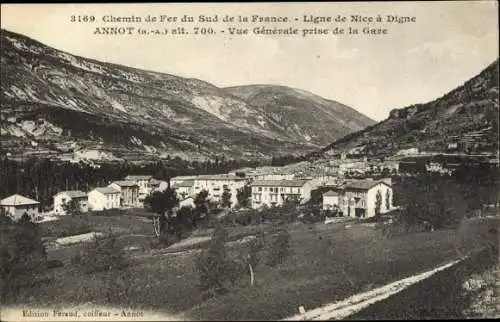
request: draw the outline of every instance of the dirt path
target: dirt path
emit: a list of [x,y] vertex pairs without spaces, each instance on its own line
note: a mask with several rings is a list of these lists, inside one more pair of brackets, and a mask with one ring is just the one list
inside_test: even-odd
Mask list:
[[320,320],[343,319],[375,303],[385,299],[407,288],[416,283],[426,279],[440,271],[455,265],[464,259],[460,259],[440,266],[432,270],[403,279],[372,290],[354,295],[344,300],[330,304],[308,311],[304,313],[295,315],[284,320],[294,321],[301,320]]

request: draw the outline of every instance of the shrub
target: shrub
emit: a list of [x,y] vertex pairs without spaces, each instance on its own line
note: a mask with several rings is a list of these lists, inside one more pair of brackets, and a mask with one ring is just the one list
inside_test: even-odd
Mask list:
[[215,229],[208,249],[202,252],[198,258],[197,263],[198,277],[199,275],[198,287],[202,293],[202,297],[206,298],[211,297],[227,292],[231,284],[234,284],[235,278],[236,267],[233,262],[229,259],[225,245],[228,237],[228,233],[226,229],[219,225]]
[[41,240],[41,235],[38,226],[31,222],[30,218],[25,214],[18,223],[10,221],[2,212],[2,224],[0,227],[0,273],[1,296],[2,302],[15,300],[19,292],[23,287],[27,287],[35,283],[37,274],[41,272],[45,266],[46,256],[46,251]]
[[282,264],[287,258],[290,254],[290,234],[285,226],[280,228],[273,241],[270,247],[267,260],[267,264],[272,267]]
[[116,236],[110,232],[106,236],[102,237],[95,236],[93,242],[86,244],[83,250],[71,259],[72,264],[81,266],[85,272],[90,273],[100,272],[102,271],[119,270],[125,268],[129,264],[126,258],[125,253],[122,248],[117,242]]
[[92,232],[92,228],[89,222],[89,215],[81,215],[79,216],[70,216],[64,217],[59,220],[51,222],[43,223],[41,224],[42,230],[43,235],[48,236],[59,238],[76,235]]

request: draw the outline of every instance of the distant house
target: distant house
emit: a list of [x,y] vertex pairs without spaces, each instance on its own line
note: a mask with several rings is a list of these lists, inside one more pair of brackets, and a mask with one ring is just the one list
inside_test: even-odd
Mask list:
[[186,198],[188,196],[192,195],[194,192],[194,180],[184,180],[184,181],[177,183],[175,183],[172,187],[176,192],[180,199]]
[[18,194],[13,195],[8,197],[0,201],[0,205],[7,213],[7,214],[11,216],[13,220],[19,220],[26,212],[33,220],[37,216],[39,212],[38,207],[39,209],[39,202],[35,200],[28,198]]
[[[380,214],[386,213],[394,209],[392,200],[393,198],[393,193],[391,184],[386,180],[375,180],[368,179],[364,180],[356,180],[347,182],[332,190],[338,194],[338,207],[344,216],[364,218],[374,216],[376,213],[377,196],[379,193],[380,199]],[[332,203],[332,208],[334,205],[334,198],[328,200]]]
[[120,181],[115,181],[108,185],[108,187],[111,187],[119,191],[121,196],[120,199],[120,206],[125,207],[139,207],[139,188],[138,184],[134,181],[118,180]]
[[303,203],[304,202],[310,199],[312,188],[308,180],[255,180],[251,185],[252,194],[251,195],[251,206],[255,209],[262,207],[263,205],[272,206],[279,206],[284,204],[289,199],[295,199]]
[[419,149],[417,148],[406,148],[408,149],[404,149],[398,150],[396,154],[399,155],[414,155],[419,154]]
[[97,211],[101,211],[107,209],[115,209],[120,207],[120,200],[121,192],[118,190],[111,187],[98,187],[88,193],[88,200],[89,210]]
[[456,142],[451,142],[453,143],[448,143],[447,148],[448,151],[454,151],[458,150],[458,143]]
[[87,193],[81,191],[75,190],[77,191],[63,191],[58,193],[53,197],[54,203],[54,210],[55,214],[60,215],[65,215],[66,213],[65,208],[64,210],[64,205],[72,201],[72,200],[76,201],[78,205],[81,212],[88,212],[88,198]]
[[193,180],[197,178],[199,176],[195,175],[191,175],[189,176],[179,176],[171,178],[170,181],[171,186],[178,184],[187,180]]
[[323,204],[322,206],[323,210],[331,210],[338,206],[339,204],[339,193],[335,191],[328,191],[323,194]]
[[153,180],[155,180],[152,175],[127,175],[124,179],[124,181],[130,181],[135,182],[138,186],[138,206],[139,206],[143,205],[144,199],[150,194],[153,189],[152,184]]
[[193,194],[195,195],[204,190],[208,191],[209,195],[208,199],[215,202],[219,202],[221,198],[224,191],[228,191],[231,195],[231,203],[233,206],[237,204],[237,190],[243,188],[246,182],[246,179],[238,176],[227,174],[219,174],[215,175],[203,175],[197,176],[194,180],[194,187]]
[[163,180],[158,180],[153,178],[152,180],[151,178],[149,185],[152,193],[156,191],[160,191],[161,192],[165,191],[168,187],[168,182]]
[[176,191],[180,199],[185,198],[188,196],[194,196],[204,190],[208,192],[208,200],[215,202],[219,202],[225,190],[231,194],[231,205],[233,206],[237,204],[237,197],[236,197],[238,189],[243,188],[247,180],[239,176],[228,174],[217,174],[215,175],[206,175],[190,176],[176,177],[171,179],[172,186]]
[[194,199],[193,196],[188,196],[182,199],[181,197],[179,204],[179,208],[186,207],[195,207],[194,203]]
[[256,175],[252,178],[255,180],[290,180],[294,179],[295,175],[292,173],[268,173],[266,174],[262,174]]

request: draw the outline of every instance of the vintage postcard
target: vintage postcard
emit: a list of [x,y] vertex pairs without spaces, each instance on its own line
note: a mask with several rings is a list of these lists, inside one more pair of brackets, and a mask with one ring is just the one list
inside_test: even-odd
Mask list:
[[0,211],[0,321],[58,321],[347,320],[500,318],[499,274],[499,34],[498,1],[376,2],[328,2],[96,4],[1,4]]

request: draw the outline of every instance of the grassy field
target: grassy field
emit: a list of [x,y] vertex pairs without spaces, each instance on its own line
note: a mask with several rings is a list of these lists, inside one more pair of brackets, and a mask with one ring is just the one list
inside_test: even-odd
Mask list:
[[[476,220],[469,220],[456,230],[446,230],[402,235],[397,237],[384,238],[379,230],[361,225],[352,225],[349,229],[343,224],[289,224],[292,253],[285,263],[273,269],[263,264],[255,268],[256,284],[250,289],[247,276],[242,276],[238,286],[229,293],[209,300],[203,300],[197,287],[197,274],[194,263],[195,255],[191,252],[163,254],[145,248],[129,253],[132,265],[125,270],[86,274],[70,264],[69,259],[78,247],[66,247],[49,252],[49,257],[62,259],[66,266],[48,271],[45,277],[46,282],[23,291],[18,301],[27,305],[68,305],[92,303],[150,309],[168,313],[183,313],[187,320],[279,319],[297,313],[298,307],[302,305],[309,309],[370,289],[439,265],[480,247],[488,236],[488,229],[498,224],[497,218]],[[143,245],[149,237],[129,237],[134,234],[152,235],[151,224],[138,217],[130,215],[116,216],[93,216],[91,223],[93,231],[105,230],[112,225],[121,238],[128,241],[125,245]],[[270,231],[269,225],[228,228],[231,241],[261,230]],[[193,236],[210,236],[211,230],[194,231]],[[56,221],[42,224],[58,225]],[[207,246],[203,243],[193,248]]]

